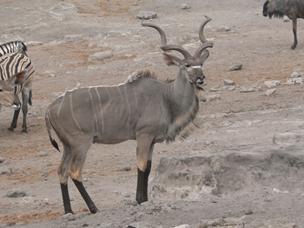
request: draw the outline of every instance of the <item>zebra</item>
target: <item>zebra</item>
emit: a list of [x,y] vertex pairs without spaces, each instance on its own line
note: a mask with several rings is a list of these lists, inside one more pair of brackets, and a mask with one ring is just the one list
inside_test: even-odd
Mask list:
[[[28,104],[32,105],[32,76],[34,72],[34,67],[33,69],[32,63],[29,57],[25,53],[19,52],[9,53],[5,55],[0,57],[0,80],[7,80],[11,77],[21,72],[25,71],[27,72],[22,84],[15,86],[15,91],[14,91],[17,107],[14,112],[13,118],[10,126],[9,130],[13,131],[17,125],[17,120],[19,115],[20,109],[20,105],[23,112],[23,119],[22,132],[27,132],[27,125],[26,121],[28,109],[27,103]],[[20,94],[21,96],[21,102],[20,99]]]
[[4,43],[0,45],[0,57],[5,55],[9,53],[21,52],[27,55],[26,53],[27,49],[27,46],[21,41],[9,41],[11,42]]

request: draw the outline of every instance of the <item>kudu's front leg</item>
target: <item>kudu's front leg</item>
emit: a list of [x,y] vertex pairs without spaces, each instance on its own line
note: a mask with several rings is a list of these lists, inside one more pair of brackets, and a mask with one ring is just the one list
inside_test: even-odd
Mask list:
[[137,165],[138,171],[136,197],[136,201],[140,204],[146,201],[148,201],[148,180],[151,168],[152,160],[152,154],[154,145],[153,142],[153,137],[152,137],[148,135],[142,135],[138,137],[137,138]]
[[291,49],[295,49],[297,45],[298,42],[297,37],[297,19],[292,19],[293,31],[294,38],[294,42],[292,46],[291,45]]

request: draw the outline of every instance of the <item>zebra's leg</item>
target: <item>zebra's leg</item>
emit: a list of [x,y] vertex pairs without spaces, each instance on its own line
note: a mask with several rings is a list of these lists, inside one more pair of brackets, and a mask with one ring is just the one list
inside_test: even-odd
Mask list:
[[153,137],[152,137],[148,135],[142,135],[138,137],[137,138],[137,163],[138,171],[137,184],[136,197],[136,201],[140,204],[146,201],[148,201],[148,180],[151,168],[153,147],[154,147],[153,141]]
[[292,46],[291,45],[291,49],[295,49],[298,43],[297,36],[297,19],[292,19],[293,32],[294,38],[294,42]]
[[14,111],[14,113],[12,121],[10,127],[9,126],[8,130],[13,131],[17,126],[17,122],[20,111],[20,107],[19,109]]
[[19,117],[21,103],[19,98],[16,94],[15,97],[15,105],[19,106],[19,108],[14,111],[13,119],[12,120],[10,127],[9,126],[8,130],[13,131],[17,126],[18,117]]
[[27,87],[26,89],[25,87],[22,91],[22,106],[23,118],[22,131],[23,133],[27,133],[27,121],[28,105],[28,99],[29,99]]
[[29,105],[33,106],[32,105],[32,89],[30,89],[29,92],[29,97],[28,101]]

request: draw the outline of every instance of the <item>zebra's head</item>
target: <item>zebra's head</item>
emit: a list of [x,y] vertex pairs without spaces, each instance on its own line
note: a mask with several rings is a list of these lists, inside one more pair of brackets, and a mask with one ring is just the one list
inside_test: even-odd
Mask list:
[[0,106],[5,106],[7,107],[16,106],[16,100],[20,100],[18,98],[18,93],[17,95],[15,89],[18,85],[20,86],[23,82],[26,76],[27,72],[28,71],[22,71],[11,77],[7,80],[0,80]]

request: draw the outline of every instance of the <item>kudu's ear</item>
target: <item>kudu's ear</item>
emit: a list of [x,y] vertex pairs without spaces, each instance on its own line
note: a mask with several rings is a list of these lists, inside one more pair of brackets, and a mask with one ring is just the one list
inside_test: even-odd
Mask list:
[[174,65],[178,66],[182,64],[182,60],[177,57],[170,54],[164,52],[163,55],[164,56],[164,60],[168,66],[170,65]]
[[205,50],[200,57],[200,62],[203,64],[209,56],[209,51],[207,50]]

